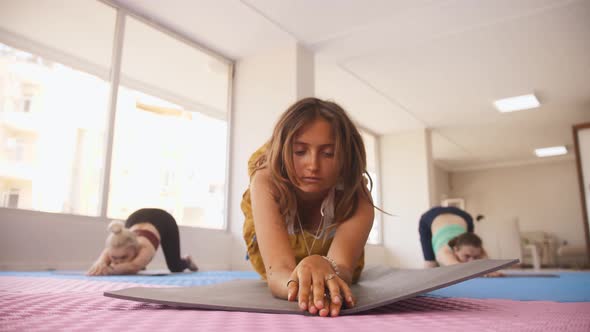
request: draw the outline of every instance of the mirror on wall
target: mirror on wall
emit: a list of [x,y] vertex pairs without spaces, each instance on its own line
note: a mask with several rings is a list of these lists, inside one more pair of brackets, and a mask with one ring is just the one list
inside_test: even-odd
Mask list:
[[590,209],[590,123],[573,125],[574,143],[578,173],[580,196],[582,201],[583,225],[585,231],[587,260],[590,260],[590,219],[589,215]]

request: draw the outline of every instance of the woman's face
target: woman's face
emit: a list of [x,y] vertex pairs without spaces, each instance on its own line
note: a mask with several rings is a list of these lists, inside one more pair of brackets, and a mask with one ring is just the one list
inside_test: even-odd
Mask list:
[[132,246],[124,246],[126,247],[112,248],[109,249],[109,254],[111,261],[113,265],[129,262],[133,260],[137,254],[137,250]]
[[453,248],[454,253],[457,258],[460,262],[468,262],[480,258],[482,254],[482,249],[471,245],[461,245],[461,246]]
[[335,158],[335,142],[333,130],[331,124],[320,117],[302,128],[294,138],[293,143],[293,163],[295,170],[298,183],[297,188],[303,192],[309,194],[326,192],[336,184],[338,177],[338,169]]

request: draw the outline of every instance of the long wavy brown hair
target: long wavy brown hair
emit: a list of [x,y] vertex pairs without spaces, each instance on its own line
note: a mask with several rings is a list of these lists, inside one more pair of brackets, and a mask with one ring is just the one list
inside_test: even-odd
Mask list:
[[335,158],[339,166],[338,187],[341,191],[336,197],[334,214],[336,222],[341,222],[352,216],[356,210],[360,199],[365,199],[372,203],[372,199],[367,184],[373,185],[372,180],[366,169],[366,152],[361,135],[342,107],[333,102],[323,100],[315,98],[305,98],[295,103],[284,112],[276,124],[271,138],[266,144],[267,148],[266,153],[261,155],[255,162],[255,170],[268,167],[276,190],[275,195],[281,213],[288,221],[293,222],[297,213],[297,202],[294,189],[297,182],[293,159],[293,141],[303,127],[320,118],[325,120],[331,124],[335,137]]

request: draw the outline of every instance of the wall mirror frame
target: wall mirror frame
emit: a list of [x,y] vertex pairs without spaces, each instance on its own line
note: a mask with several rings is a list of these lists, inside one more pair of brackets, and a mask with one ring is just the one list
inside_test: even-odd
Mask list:
[[586,247],[586,252],[587,260],[590,261],[590,219],[589,215],[590,209],[590,123],[581,123],[573,126],[574,146],[578,176],[580,195],[582,205],[583,225],[585,233]]

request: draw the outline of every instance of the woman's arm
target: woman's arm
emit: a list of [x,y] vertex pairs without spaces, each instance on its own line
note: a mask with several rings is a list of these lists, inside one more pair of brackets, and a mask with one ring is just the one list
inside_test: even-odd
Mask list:
[[257,241],[265,267],[268,285],[273,296],[284,299],[288,298],[286,283],[296,266],[295,256],[290,244],[286,227],[278,205],[273,195],[273,187],[268,169],[261,169],[254,174],[250,186],[250,191],[252,206],[252,210]]
[[132,261],[116,264],[111,264],[109,270],[108,274],[112,275],[135,274],[147,266],[147,265],[152,259],[156,251],[151,247],[141,246],[137,255]]
[[328,255],[337,265],[340,276],[348,285],[352,284],[353,273],[360,257],[363,252],[367,240],[373,224],[374,216],[374,206],[367,200],[361,199],[358,204],[358,208],[352,217],[340,224],[337,229],[332,243],[329,250]]
[[[307,303],[308,310],[314,315],[317,311],[322,316],[338,316],[344,302],[350,307],[354,306],[355,301],[350,286],[353,280],[353,274],[364,248],[373,223],[374,215],[374,207],[368,200],[360,200],[356,211],[352,217],[338,225],[335,235],[326,258],[315,255],[310,256],[300,262],[293,274],[292,278],[298,281],[298,285],[294,283],[289,286],[290,292],[298,292],[301,309],[306,308],[302,303]],[[324,293],[330,295],[325,297]]]
[[98,258],[93,264],[90,269],[86,272],[86,274],[92,276],[99,275],[103,275],[107,274],[108,271],[108,267],[111,263],[107,248],[105,248],[102,252]]
[[443,245],[436,254],[436,259],[438,263],[442,266],[457,264],[461,263],[456,257],[452,250],[449,246],[445,245]]

